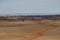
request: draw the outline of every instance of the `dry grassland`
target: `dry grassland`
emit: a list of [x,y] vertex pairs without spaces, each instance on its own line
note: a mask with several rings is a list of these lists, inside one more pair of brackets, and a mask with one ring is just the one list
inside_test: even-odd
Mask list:
[[21,21],[11,21],[13,22],[5,21],[0,21],[0,40],[60,40],[60,20],[54,20],[56,21],[52,20],[48,20],[34,21],[27,21],[29,20],[23,22]]

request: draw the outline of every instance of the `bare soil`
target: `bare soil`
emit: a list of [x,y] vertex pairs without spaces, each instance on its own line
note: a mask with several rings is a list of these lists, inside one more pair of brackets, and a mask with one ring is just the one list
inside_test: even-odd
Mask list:
[[0,21],[0,40],[60,40],[60,20],[49,20],[35,21],[27,21],[29,20],[23,22],[21,21],[11,21],[13,22],[5,21]]

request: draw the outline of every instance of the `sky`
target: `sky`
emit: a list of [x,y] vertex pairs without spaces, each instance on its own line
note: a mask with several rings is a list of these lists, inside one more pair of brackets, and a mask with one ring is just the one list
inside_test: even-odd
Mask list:
[[46,15],[49,14],[47,15],[54,14],[60,14],[60,0],[0,0],[0,15],[16,15],[20,14],[21,15]]

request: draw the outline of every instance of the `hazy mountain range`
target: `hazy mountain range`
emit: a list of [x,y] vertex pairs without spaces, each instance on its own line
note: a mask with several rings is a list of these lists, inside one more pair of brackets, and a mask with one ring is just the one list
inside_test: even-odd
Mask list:
[[33,15],[31,16],[38,15],[60,15],[60,13],[46,13],[48,14],[44,13],[10,13],[12,14],[8,13],[4,13],[6,14],[0,13],[0,16],[28,16]]

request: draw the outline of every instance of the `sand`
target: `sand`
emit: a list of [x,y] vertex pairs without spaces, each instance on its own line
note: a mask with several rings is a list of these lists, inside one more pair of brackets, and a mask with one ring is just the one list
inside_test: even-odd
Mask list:
[[12,22],[7,22],[9,21],[5,22],[7,21],[0,22],[0,40],[60,40],[60,21],[56,20],[58,21],[50,20],[44,20],[40,21],[32,21],[34,22],[30,21],[21,22],[23,21],[18,21],[14,22],[16,21]]

